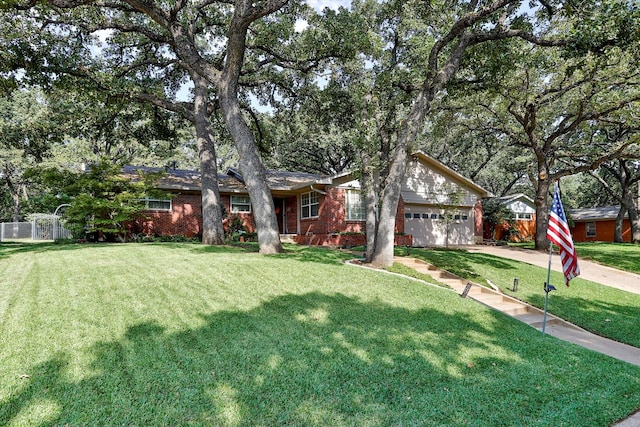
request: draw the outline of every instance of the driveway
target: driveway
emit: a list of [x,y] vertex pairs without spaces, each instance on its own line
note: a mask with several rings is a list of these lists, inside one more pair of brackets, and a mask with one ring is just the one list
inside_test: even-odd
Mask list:
[[[640,294],[640,275],[619,270],[608,267],[589,261],[579,258],[578,262],[580,270],[580,278],[623,290],[634,293]],[[473,253],[483,253],[524,262],[545,268],[548,268],[549,256],[548,252],[541,252],[527,249],[515,248],[507,246],[497,246],[477,245],[464,248]],[[562,271],[560,256],[555,252],[552,257],[552,263],[551,268],[556,271]]]

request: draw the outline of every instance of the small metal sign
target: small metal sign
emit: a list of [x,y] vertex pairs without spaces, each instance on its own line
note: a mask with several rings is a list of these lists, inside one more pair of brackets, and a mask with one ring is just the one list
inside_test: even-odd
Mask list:
[[468,282],[465,287],[461,295],[462,298],[466,298],[472,286],[473,286],[471,282]]

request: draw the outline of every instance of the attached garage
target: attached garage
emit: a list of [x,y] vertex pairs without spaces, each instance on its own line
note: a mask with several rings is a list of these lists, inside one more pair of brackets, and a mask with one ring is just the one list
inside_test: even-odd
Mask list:
[[474,244],[474,227],[473,210],[464,208],[456,209],[441,209],[437,207],[433,207],[416,205],[405,205],[405,233],[413,235],[413,246],[420,247],[436,246],[469,245]]
[[401,193],[404,204],[404,232],[413,236],[413,247],[473,245],[482,238],[482,224],[481,199],[487,196],[487,192],[476,184],[434,159],[420,152],[412,154],[402,186]]

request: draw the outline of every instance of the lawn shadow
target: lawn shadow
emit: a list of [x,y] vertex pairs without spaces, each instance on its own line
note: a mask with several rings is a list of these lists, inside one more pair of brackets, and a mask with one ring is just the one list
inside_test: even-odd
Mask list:
[[69,251],[87,248],[103,248],[115,244],[121,244],[119,243],[58,243],[50,241],[44,242],[4,242],[0,243],[0,259],[5,259],[11,257],[12,255],[24,253],[40,253],[56,251]]
[[[497,312],[490,312],[480,321],[470,318],[466,310],[449,312],[432,309],[410,310],[379,302],[365,302],[339,294],[312,293],[277,297],[249,311],[225,311],[203,316],[201,328],[170,332],[158,322],[149,321],[131,325],[119,340],[98,342],[90,350],[93,356],[91,374],[74,381],[68,371],[69,356],[62,354],[31,368],[23,385],[0,401],[0,423],[18,423],[24,413],[37,409],[39,402],[52,402],[57,411],[44,421],[37,421],[34,412],[32,425],[204,425],[231,426],[254,425],[542,425],[565,425],[567,419],[591,405],[589,399],[582,399],[583,388],[539,389],[540,369],[569,382],[584,378],[585,372],[570,366],[589,366],[594,396],[604,392],[598,356],[590,352],[575,351],[566,361],[554,361],[564,347],[552,338],[546,339]],[[606,425],[612,420],[607,401],[600,401],[588,425]],[[627,373],[636,390],[627,397],[630,407],[640,401],[638,370],[629,366]],[[615,376],[607,381],[621,380]]]
[[[309,246],[305,246],[290,244],[283,245],[284,252],[280,254],[266,255],[270,257],[292,259],[303,262],[323,263],[333,265],[343,264],[347,260],[352,259],[356,256],[349,252],[345,252],[325,247]],[[248,243],[238,244],[219,246],[196,245],[191,249],[193,253],[204,254],[223,254],[246,253],[258,253],[259,249],[258,244]]]
[[463,249],[412,249],[409,256],[420,259],[432,264],[439,268],[450,272],[458,276],[471,280],[481,280],[482,276],[474,271],[474,264],[483,264],[497,269],[512,270],[517,268],[508,260],[487,254],[473,253]]
[[344,251],[326,247],[310,246],[286,245],[284,254],[273,255],[274,257],[278,257],[297,260],[302,262],[323,263],[323,264],[338,265],[344,264],[345,261],[356,258],[355,254],[349,251]]

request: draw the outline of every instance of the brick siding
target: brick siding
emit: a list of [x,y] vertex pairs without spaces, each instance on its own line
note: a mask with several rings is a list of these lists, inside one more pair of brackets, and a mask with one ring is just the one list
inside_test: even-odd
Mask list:
[[[574,227],[570,229],[574,242],[588,242],[592,241],[613,242],[615,233],[615,220],[602,220],[598,221],[594,221],[596,226],[596,236],[586,236],[586,222],[575,222]],[[624,242],[631,242],[631,231],[628,219],[623,220],[623,233],[622,237]]]
[[201,235],[202,229],[202,202],[200,194],[178,194],[171,200],[172,204],[172,211],[147,211],[142,213],[144,217],[135,221],[131,228],[132,232],[139,233],[146,235],[156,235],[160,236],[171,235],[179,235],[189,237],[193,237]]

